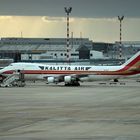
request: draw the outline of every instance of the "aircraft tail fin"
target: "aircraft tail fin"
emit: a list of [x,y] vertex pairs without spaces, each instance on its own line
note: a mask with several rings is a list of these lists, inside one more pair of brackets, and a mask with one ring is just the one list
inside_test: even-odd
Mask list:
[[140,71],[140,51],[138,52],[127,61],[122,65],[126,67],[131,67],[135,69],[139,69]]

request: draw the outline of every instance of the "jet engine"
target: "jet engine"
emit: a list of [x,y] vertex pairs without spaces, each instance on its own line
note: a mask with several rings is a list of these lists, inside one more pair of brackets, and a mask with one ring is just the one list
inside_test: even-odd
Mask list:
[[48,83],[58,83],[59,81],[59,79],[55,77],[48,77],[47,80]]
[[71,76],[65,76],[64,79],[65,83],[69,83],[76,80],[76,78]]

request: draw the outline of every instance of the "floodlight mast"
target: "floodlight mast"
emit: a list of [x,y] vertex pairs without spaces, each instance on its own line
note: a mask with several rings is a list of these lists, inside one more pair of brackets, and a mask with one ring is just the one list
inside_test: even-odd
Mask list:
[[122,17],[118,16],[118,19],[120,23],[120,36],[119,49],[119,58],[122,59],[122,22],[124,18],[124,16],[120,16]]
[[69,45],[70,47],[69,34],[69,14],[71,13],[72,9],[72,7],[67,7],[69,8],[65,7],[64,6],[65,12],[67,15],[67,44],[66,42],[67,46],[67,50],[66,48],[67,52],[67,55],[66,53],[67,59],[67,61],[70,62],[70,49]]

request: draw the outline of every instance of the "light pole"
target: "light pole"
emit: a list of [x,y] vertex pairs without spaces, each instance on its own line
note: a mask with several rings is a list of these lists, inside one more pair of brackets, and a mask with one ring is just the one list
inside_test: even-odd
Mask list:
[[69,63],[70,59],[70,52],[69,43],[70,45],[69,40],[69,14],[71,13],[72,9],[72,7],[67,7],[69,8],[65,7],[64,8],[64,9],[67,15],[67,60]]
[[122,17],[118,16],[118,19],[120,23],[120,36],[119,49],[119,57],[121,60],[122,56],[122,22],[124,18],[124,16],[120,16]]

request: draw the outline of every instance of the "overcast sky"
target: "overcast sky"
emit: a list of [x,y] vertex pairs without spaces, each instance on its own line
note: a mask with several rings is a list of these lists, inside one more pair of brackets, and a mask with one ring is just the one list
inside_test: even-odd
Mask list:
[[139,27],[140,23],[140,0],[0,0],[0,37],[10,37],[14,36],[18,37],[21,32],[26,37],[66,37],[66,28],[64,7],[73,7],[71,15],[70,13],[71,20],[70,27],[70,31],[74,33],[75,37],[79,37],[80,32],[82,32],[84,37],[88,37],[93,40],[98,41],[113,42],[119,39],[119,23],[117,19],[118,14],[120,16],[124,15],[125,17],[123,23],[123,40],[140,40],[140,31]]
[[3,15],[23,15],[27,16],[32,15],[37,16],[35,15],[44,16],[44,15],[51,16],[64,16],[64,11],[63,7],[68,6],[72,6],[73,8],[72,16],[77,17],[115,17],[118,15],[124,15],[128,17],[140,17],[140,0],[0,0],[0,14]]

